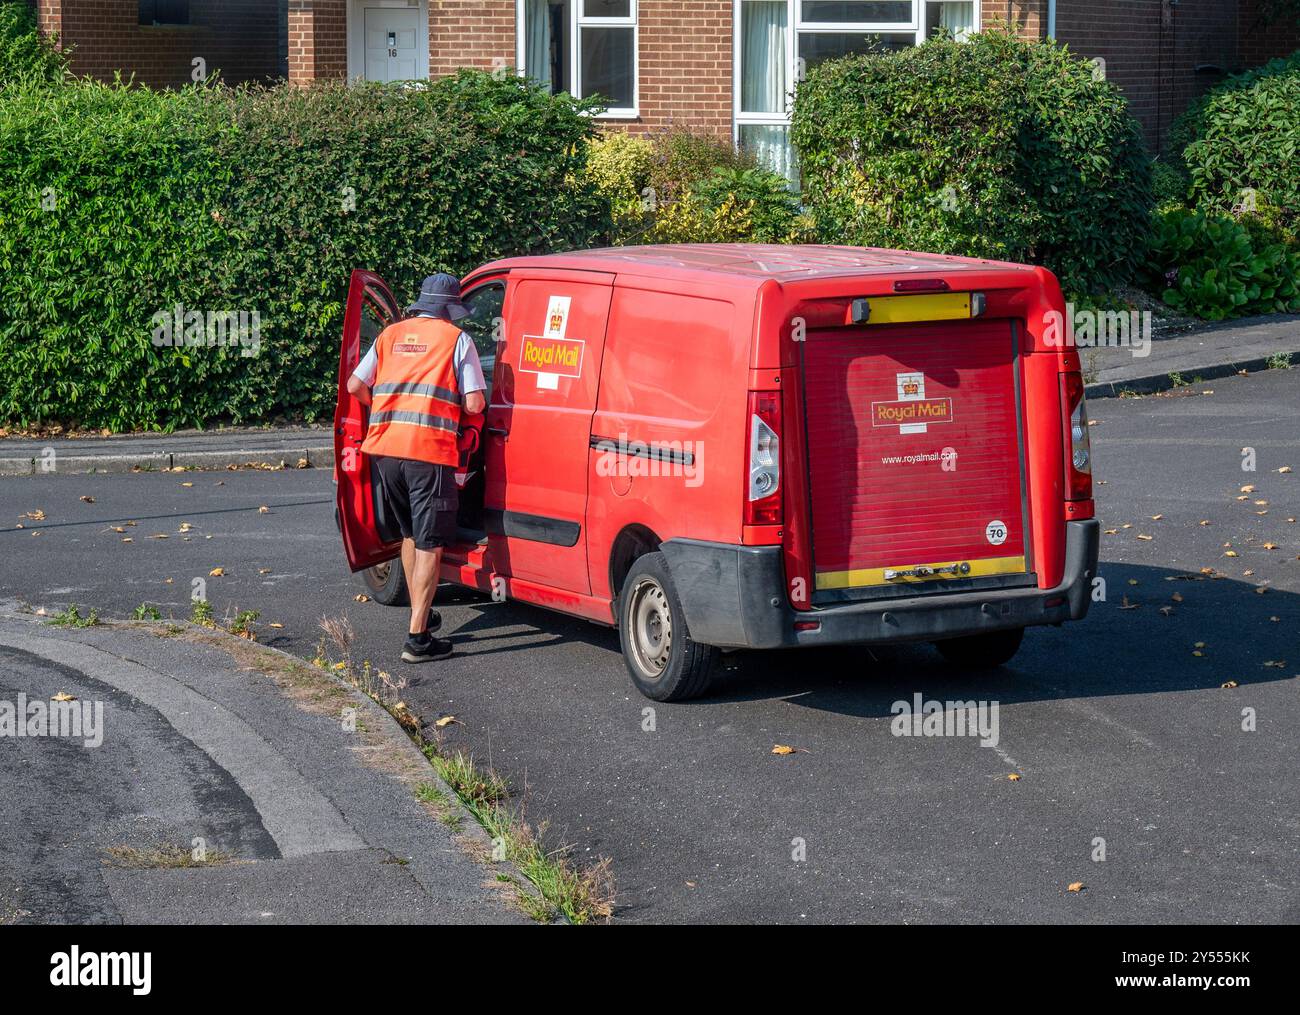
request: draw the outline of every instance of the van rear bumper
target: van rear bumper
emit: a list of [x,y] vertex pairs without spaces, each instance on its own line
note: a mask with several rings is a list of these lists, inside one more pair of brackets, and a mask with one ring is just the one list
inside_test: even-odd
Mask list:
[[[662,544],[692,637],[698,642],[729,648],[771,648],[810,645],[927,641],[1081,619],[1089,609],[1092,580],[1097,572],[1100,525],[1096,519],[1066,521],[1066,555],[1063,582],[1053,589],[1011,588],[843,604],[797,612],[788,603],[781,547],[757,547],[675,538]],[[795,622],[820,622],[818,627],[795,630]]]

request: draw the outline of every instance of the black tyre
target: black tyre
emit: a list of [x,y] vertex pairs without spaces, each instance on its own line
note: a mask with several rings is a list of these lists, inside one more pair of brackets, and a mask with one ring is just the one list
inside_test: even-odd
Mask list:
[[664,554],[655,552],[641,556],[627,574],[619,600],[619,629],[624,658],[633,682],[643,695],[655,701],[678,701],[699,697],[707,692],[716,672],[719,649],[693,641]]
[[935,646],[947,660],[963,668],[974,669],[992,669],[1005,664],[1012,659],[1020,647],[1024,633],[1024,628],[1014,628],[934,642]]
[[365,569],[361,573],[367,591],[375,601],[388,606],[409,606],[409,600],[402,563],[400,557],[387,562]]

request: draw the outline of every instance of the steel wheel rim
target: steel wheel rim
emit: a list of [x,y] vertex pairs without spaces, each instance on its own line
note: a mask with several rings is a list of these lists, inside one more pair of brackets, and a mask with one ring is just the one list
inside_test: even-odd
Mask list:
[[671,655],[672,635],[672,618],[667,596],[662,586],[654,579],[646,578],[639,581],[633,590],[629,613],[629,638],[637,666],[648,679],[657,680],[663,675]]

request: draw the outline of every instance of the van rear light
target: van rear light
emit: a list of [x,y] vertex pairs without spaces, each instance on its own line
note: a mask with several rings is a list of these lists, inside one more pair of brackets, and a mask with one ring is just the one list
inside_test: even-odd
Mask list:
[[1083,379],[1080,372],[1072,371],[1061,374],[1061,386],[1062,400],[1068,433],[1065,448],[1067,460],[1065,465],[1067,499],[1074,501],[1092,499],[1092,484],[1090,438]]
[[745,525],[782,524],[782,512],[780,482],[780,442],[781,426],[780,393],[775,391],[750,391],[749,396],[749,410],[751,421],[748,468],[748,488],[745,509]]

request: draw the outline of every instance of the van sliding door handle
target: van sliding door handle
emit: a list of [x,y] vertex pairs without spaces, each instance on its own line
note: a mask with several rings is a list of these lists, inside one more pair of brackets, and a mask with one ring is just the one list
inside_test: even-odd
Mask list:
[[486,433],[501,436],[507,436],[509,432],[509,427],[489,426],[484,428]]

